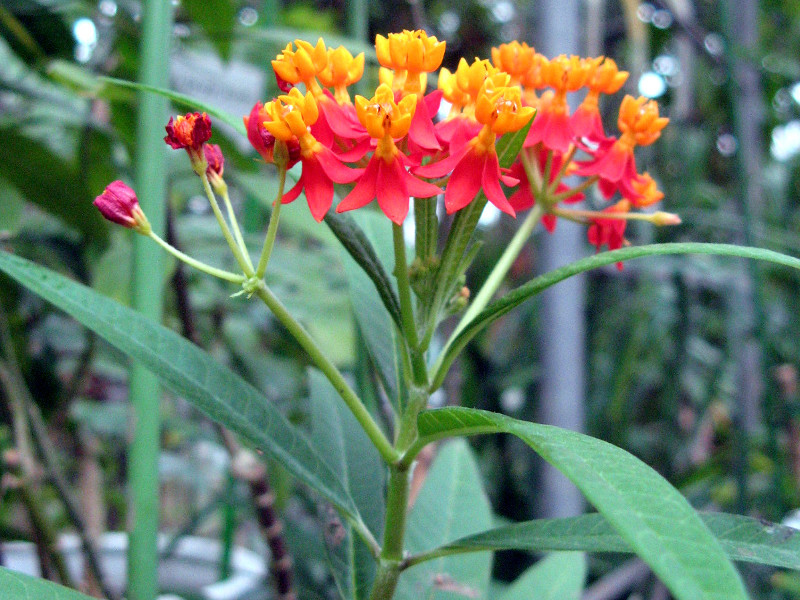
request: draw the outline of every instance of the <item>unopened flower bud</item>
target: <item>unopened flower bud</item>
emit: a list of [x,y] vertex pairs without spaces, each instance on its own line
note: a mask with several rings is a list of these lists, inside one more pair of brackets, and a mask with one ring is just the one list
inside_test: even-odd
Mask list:
[[207,164],[206,170],[206,174],[212,187],[217,191],[223,189],[226,185],[223,179],[224,165],[224,157],[219,146],[214,144],[206,144],[204,147],[204,153]]
[[147,236],[151,230],[151,225],[141,209],[136,195],[133,189],[121,181],[117,180],[109,184],[101,195],[96,198],[93,203],[106,219]]
[[657,226],[662,226],[677,225],[682,223],[681,219],[679,215],[672,213],[663,212],[659,211],[652,214],[651,222]]

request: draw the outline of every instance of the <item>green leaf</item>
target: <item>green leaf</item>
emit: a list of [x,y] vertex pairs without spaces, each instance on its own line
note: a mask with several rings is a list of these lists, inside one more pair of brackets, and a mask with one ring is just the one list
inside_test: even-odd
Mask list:
[[422,412],[418,422],[420,437],[418,447],[444,437],[503,432],[517,436],[571,480],[631,547],[653,570],[678,600],[745,600],[747,596],[740,578],[715,538],[683,496],[656,472],[632,455],[608,443],[577,433],[550,426],[516,420],[496,413],[463,408],[449,408]]
[[211,418],[218,421],[281,464],[296,477],[319,492],[346,515],[357,519],[358,512],[343,483],[314,450],[305,434],[293,425],[257,390],[196,346],[172,331],[147,319],[140,314],[50,270],[8,253],[0,253],[0,269],[19,283],[66,312],[120,350],[142,363],[156,374],[167,387],[193,404]]
[[451,340],[441,354],[434,371],[432,390],[437,389],[442,383],[447,372],[455,359],[468,342],[480,331],[499,318],[529,299],[553,285],[574,275],[600,267],[636,258],[661,255],[698,254],[718,255],[748,258],[766,261],[800,270],[800,259],[769,250],[725,244],[699,243],[666,243],[625,248],[584,258],[535,278],[488,306],[471,321],[455,338]]
[[499,163],[502,168],[510,168],[521,151],[524,142],[533,123],[535,116],[521,129],[517,131],[503,135],[496,143],[496,149]]
[[[368,248],[368,252],[363,254],[361,250],[345,252],[341,253],[349,286],[349,291],[355,317],[380,380],[392,402],[401,405],[403,392],[400,361],[397,346],[399,342],[396,323],[386,305],[378,296],[383,288],[395,302],[397,300],[382,261],[391,260],[393,249],[390,221],[376,214],[363,211],[345,221],[350,241],[361,240],[356,242],[360,248]],[[372,270],[372,274],[381,274],[387,280],[378,287],[368,269]],[[370,255],[368,268],[356,259],[356,255],[363,257]],[[334,233],[341,230],[331,227]]]
[[[99,77],[98,80],[103,83],[118,87],[133,89],[139,91],[145,91],[157,94],[167,98],[179,106],[183,106],[205,112],[234,128],[241,135],[246,136],[246,131],[241,117],[234,117],[228,113],[189,96],[172,91],[148,85],[132,82],[111,77]],[[104,91],[98,94],[104,96]]]
[[[600,514],[588,514],[577,517],[558,519],[545,519],[513,524],[484,532],[458,540],[446,546],[446,551],[467,552],[490,550],[519,549],[537,552],[557,550],[581,550],[591,552],[633,552],[632,548]],[[699,513],[700,518],[717,539],[729,558],[736,561],[756,563],[785,568],[800,570],[800,535],[796,529],[743,516],[720,513]]]
[[397,325],[401,328],[401,322],[399,302],[390,278],[368,237],[355,221],[351,215],[339,214],[329,211],[324,218],[325,222],[348,253],[370,279],[374,285],[386,309]]
[[223,60],[228,60],[230,56],[232,35],[235,22],[236,8],[231,0],[183,0],[181,6],[195,23],[199,25],[205,34],[216,48]]
[[12,186],[0,179],[0,232],[7,233],[14,233],[19,225],[23,211],[24,201],[24,197]]
[[[384,514],[384,491],[385,469],[380,456],[356,420],[343,403],[335,390],[321,372],[315,369],[309,369],[312,417],[312,440],[318,453],[326,459],[334,471],[344,482],[367,526],[373,533],[382,529]],[[348,523],[342,523],[335,514],[328,511],[323,516],[326,548],[334,577],[341,597],[346,600],[353,600],[367,597],[376,571],[376,563],[369,549],[360,538],[353,535],[352,528]]]
[[[492,518],[488,500],[484,492],[475,458],[468,444],[463,440],[454,440],[441,448],[409,515],[406,548],[413,553],[429,550],[469,532],[473,532],[491,523]],[[491,555],[487,553],[468,556],[443,557],[412,567],[401,574],[394,600],[441,600],[457,598],[485,598],[490,579]]]
[[0,566],[0,600],[93,600],[90,596],[85,595],[71,589],[40,578],[32,577]]
[[572,552],[561,552],[551,554],[528,569],[514,582],[502,596],[502,600],[580,600],[586,577],[586,561],[584,553]]
[[59,218],[62,222],[89,237],[96,240],[103,240],[107,234],[108,228],[99,212],[92,204],[94,197],[80,176],[76,167],[53,152],[46,146],[30,137],[22,134],[16,129],[3,127],[0,131],[0,176],[12,185],[29,201],[36,204],[45,211]]

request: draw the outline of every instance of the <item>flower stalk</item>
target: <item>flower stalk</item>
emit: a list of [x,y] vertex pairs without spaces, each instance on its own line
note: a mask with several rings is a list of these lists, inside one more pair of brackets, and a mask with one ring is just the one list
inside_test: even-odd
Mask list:
[[262,279],[265,274],[269,259],[270,259],[276,237],[286,179],[286,167],[279,167],[279,187],[276,199],[273,204],[273,208],[271,213],[267,232],[261,254],[255,272],[257,278]]
[[323,373],[351,411],[386,463],[390,465],[399,459],[399,453],[392,445],[364,405],[337,368],[324,353],[301,324],[294,319],[282,303],[269,289],[263,281],[259,280],[257,285],[253,291],[264,303],[304,349],[315,364]]

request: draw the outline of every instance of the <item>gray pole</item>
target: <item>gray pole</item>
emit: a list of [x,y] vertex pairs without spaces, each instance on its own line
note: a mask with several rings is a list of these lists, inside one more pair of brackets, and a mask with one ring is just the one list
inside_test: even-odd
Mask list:
[[[580,432],[585,428],[585,298],[586,278],[579,274],[547,290],[540,298],[540,347],[542,375],[540,380],[537,421]],[[580,4],[578,0],[541,0],[535,4],[535,20],[532,24],[537,35],[535,48],[550,58],[560,54],[579,54],[581,33]],[[537,497],[537,511],[541,517],[562,517],[582,514],[585,502],[580,492],[558,471],[545,463],[541,476]],[[585,256],[585,228],[560,219],[554,234],[542,234],[539,249],[539,264],[542,272],[546,272]]]

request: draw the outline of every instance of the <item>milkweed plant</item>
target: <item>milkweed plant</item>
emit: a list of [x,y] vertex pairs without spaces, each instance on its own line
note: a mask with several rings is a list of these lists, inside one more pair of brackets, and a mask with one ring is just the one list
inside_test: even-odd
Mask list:
[[[636,166],[636,148],[655,143],[668,123],[654,100],[617,95],[629,77],[610,57],[544,56],[525,43],[512,42],[492,49],[491,59],[460,60],[454,72],[441,66],[446,44],[420,30],[375,37],[380,84],[363,95],[352,94],[365,69],[365,55],[298,40],[288,44],[271,63],[282,95],[256,106],[243,118],[248,140],[263,160],[277,168],[279,184],[260,255],[248,249],[229,199],[220,147],[211,143],[212,120],[204,111],[175,116],[166,124],[165,143],[188,154],[238,269],[231,271],[211,266],[172,247],[152,230],[133,190],[121,181],[112,182],[94,202],[105,218],[150,238],[187,265],[230,283],[232,294],[263,302],[308,354],[338,407],[346,407],[382,466],[373,505],[382,507],[380,520],[365,518],[364,500],[354,501],[344,476],[307,433],[286,421],[256,393],[237,416],[227,413],[222,399],[196,402],[327,499],[373,566],[357,571],[355,582],[337,582],[345,597],[385,600],[395,597],[421,598],[459,589],[441,573],[410,586],[402,583],[423,565],[444,557],[509,548],[635,551],[679,599],[732,599],[748,597],[730,558],[745,560],[722,543],[719,532],[659,475],[627,452],[588,436],[485,411],[456,407],[429,409],[429,402],[466,344],[489,324],[553,284],[582,271],[647,255],[701,252],[759,258],[798,268],[798,259],[763,250],[712,244],[667,244],[633,247],[625,239],[626,224],[635,219],[663,227],[680,223],[678,215],[647,209],[664,198],[654,179]],[[510,525],[433,546],[408,542],[410,483],[418,455],[426,446],[444,438],[493,433],[514,434],[573,481],[599,513],[584,532],[579,521],[560,529],[556,520]],[[378,416],[364,403],[345,376],[270,288],[270,259],[277,237],[282,206],[302,198],[316,222],[325,222],[359,266],[392,326],[385,349],[398,355],[399,385],[383,385],[392,414]],[[551,233],[563,219],[581,224],[598,253],[536,278],[501,297],[496,297],[506,273],[539,223]],[[473,236],[487,202],[521,223],[479,291],[465,288],[465,273],[480,249]],[[390,230],[395,264],[384,267],[356,217],[375,201]],[[592,187],[607,204],[602,210],[587,210],[579,204]],[[603,125],[600,106],[619,105],[615,131]],[[616,545],[603,549],[588,533],[602,530]],[[197,349],[185,350],[197,358],[199,370],[208,368],[212,360]],[[413,219],[414,244],[408,244],[403,228]],[[126,349],[117,327],[108,338]],[[171,380],[189,381],[176,367]],[[576,531],[586,534],[581,542],[568,541]],[[446,319],[457,319],[455,327],[439,328]],[[227,394],[252,394],[234,386]],[[582,98],[573,111],[570,95]],[[441,218],[440,204],[451,218]]]

